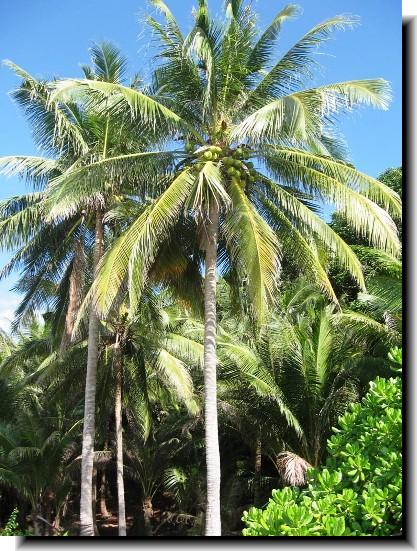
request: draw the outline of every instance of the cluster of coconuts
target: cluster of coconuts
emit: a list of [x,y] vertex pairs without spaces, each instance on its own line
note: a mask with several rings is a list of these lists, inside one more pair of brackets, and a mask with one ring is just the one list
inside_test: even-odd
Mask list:
[[[256,171],[252,168],[254,167],[253,163],[247,160],[250,155],[250,151],[244,147],[238,147],[234,150],[227,148],[223,149],[217,145],[212,145],[200,153],[196,164],[196,168],[201,169],[205,161],[217,161],[221,160],[226,172],[230,177],[234,177],[240,185],[245,185],[247,183],[254,183],[256,179]],[[195,149],[192,143],[188,142],[185,147],[186,151],[191,153]]]
[[253,168],[253,163],[247,160],[249,152],[239,147],[229,155],[223,158],[222,162],[226,169],[227,174],[231,177],[233,177],[242,185],[249,183],[254,183],[256,179],[256,172]]

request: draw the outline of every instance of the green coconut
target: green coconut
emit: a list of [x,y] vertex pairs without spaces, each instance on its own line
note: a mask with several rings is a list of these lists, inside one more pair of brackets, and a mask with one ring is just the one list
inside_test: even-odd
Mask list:
[[203,154],[204,155],[202,155],[205,160],[211,160],[213,156],[213,154],[210,150],[206,150]]

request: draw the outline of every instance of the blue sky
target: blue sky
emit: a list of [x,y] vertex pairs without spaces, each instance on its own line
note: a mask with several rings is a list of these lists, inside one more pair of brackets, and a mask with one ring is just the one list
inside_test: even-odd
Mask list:
[[[376,176],[388,167],[401,165],[401,4],[398,0],[299,0],[303,12],[298,19],[287,22],[282,31],[276,55],[284,53],[303,34],[320,21],[337,14],[349,13],[361,16],[361,24],[353,30],[336,33],[317,57],[323,67],[313,84],[361,78],[383,77],[392,83],[393,100],[389,111],[385,112],[363,109],[341,119],[340,128],[348,142],[351,159],[360,170]],[[79,63],[88,63],[88,49],[94,41],[111,40],[120,48],[128,58],[131,72],[139,72],[146,77],[151,67],[150,60],[153,49],[148,34],[143,31],[143,19],[149,8],[144,0],[120,0],[116,3],[109,0],[72,0],[66,3],[53,0],[22,0],[3,3],[0,24],[0,59],[10,59],[37,77],[71,77],[80,75]],[[22,115],[7,95],[18,82],[8,68],[0,67],[0,155],[23,154],[38,154],[33,145],[30,131]],[[10,317],[18,299],[8,291],[16,278],[12,276],[0,284],[0,326],[4,325],[4,319]],[[259,15],[259,27],[263,28],[287,2],[259,0],[252,3]],[[165,0],[185,30],[191,25],[191,8],[196,3],[191,0]],[[17,179],[0,177],[0,199],[26,191],[25,185]],[[208,0],[213,13],[221,13],[222,0]],[[0,266],[9,256],[0,252]]]

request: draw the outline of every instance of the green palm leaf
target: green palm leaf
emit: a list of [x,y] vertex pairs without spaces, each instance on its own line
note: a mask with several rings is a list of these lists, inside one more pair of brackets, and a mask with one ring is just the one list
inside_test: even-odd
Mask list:
[[248,287],[257,316],[262,319],[267,308],[274,300],[280,265],[280,246],[275,234],[262,217],[257,212],[235,178],[232,178],[229,188],[229,192],[233,205],[231,211],[225,216],[224,229],[229,249],[236,262],[242,264],[244,272],[248,278]]
[[294,4],[288,4],[277,14],[271,23],[262,34],[249,54],[247,65],[248,69],[252,72],[257,72],[264,68],[271,56],[273,47],[274,46],[279,35],[282,23],[288,19],[294,18],[299,14],[300,8]]
[[[296,227],[292,225],[289,219],[268,199],[263,202],[266,210],[270,212],[271,216],[264,216],[268,219],[269,223],[277,232],[281,241],[289,253],[296,256],[298,263],[303,265],[305,270],[309,272],[313,275],[313,279],[323,290],[328,295],[330,299],[336,303],[338,302],[328,276],[312,246]],[[285,232],[279,232],[279,228],[284,228]]]
[[288,219],[292,220],[296,225],[299,231],[307,238],[313,232],[316,238],[320,242],[330,251],[334,254],[335,258],[343,267],[347,269],[362,288],[365,289],[365,283],[360,262],[350,247],[316,214],[305,206],[292,195],[281,187],[264,178],[264,181],[267,185],[267,191],[268,195],[278,206],[283,209]]
[[59,163],[55,160],[41,157],[29,156],[6,156],[4,157],[0,157],[0,173],[9,177],[12,176],[18,176],[34,184],[36,188],[41,188],[51,178],[55,176],[60,172],[59,167]]
[[[286,403],[281,390],[277,385],[267,369],[265,369],[253,350],[241,343],[232,342],[232,339],[224,334],[218,338],[219,352],[228,380],[232,377],[239,377],[239,374],[244,375],[248,382],[256,391],[259,395],[272,398],[276,402],[281,413],[296,432],[298,436],[302,436],[302,430],[297,419]],[[238,373],[232,369],[234,365],[239,369]]]
[[182,400],[192,414],[196,414],[199,409],[193,395],[193,385],[191,376],[184,363],[165,349],[161,348],[158,354],[156,362],[157,367],[166,380],[168,384],[174,388],[177,396]]
[[319,135],[324,131],[323,124],[330,121],[333,114],[346,110],[350,110],[356,105],[367,105],[386,110],[388,106],[390,95],[390,89],[388,83],[382,79],[370,79],[343,82],[331,84],[281,97],[263,106],[243,120],[233,131],[232,140],[248,140],[255,143],[262,141],[272,141],[286,138],[295,139],[301,142],[307,140],[309,136]]
[[148,269],[160,245],[162,238],[167,236],[178,216],[181,208],[185,200],[190,193],[195,179],[190,170],[186,169],[178,175],[162,195],[152,204],[143,213],[116,241],[112,248],[108,251],[103,259],[94,288],[100,310],[106,313],[110,308],[121,287],[128,276],[130,291],[130,302],[132,313],[135,310]]
[[118,84],[92,80],[67,79],[55,82],[51,97],[51,101],[63,101],[76,95],[92,92],[91,100],[93,105],[110,114],[120,114],[120,109],[128,108],[134,118],[138,118],[142,123],[155,130],[159,126],[164,126],[170,132],[180,129],[188,130],[201,142],[203,141],[194,128],[174,112],[153,98],[135,89]]
[[306,169],[317,170],[344,184],[361,193],[373,201],[383,205],[387,210],[397,217],[401,217],[402,209],[401,200],[397,193],[386,185],[379,181],[359,171],[350,165],[341,161],[299,149],[275,146],[267,147],[265,149],[270,168],[274,171],[274,163],[276,163],[278,175],[279,171],[279,160],[281,160],[300,165]]
[[290,90],[297,88],[302,84],[305,79],[311,77],[310,68],[315,62],[309,53],[317,48],[322,42],[326,41],[334,30],[341,30],[349,28],[358,23],[358,18],[353,16],[345,15],[340,15],[329,19],[315,26],[298,41],[269,72],[250,95],[246,106],[258,106],[263,104],[265,100],[286,93]]

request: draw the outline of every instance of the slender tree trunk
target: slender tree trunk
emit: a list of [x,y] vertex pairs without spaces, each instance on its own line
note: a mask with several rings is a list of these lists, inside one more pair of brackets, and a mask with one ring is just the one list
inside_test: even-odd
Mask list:
[[153,532],[152,527],[151,520],[153,516],[153,509],[152,498],[150,497],[146,497],[143,501],[144,528],[145,536],[153,536]]
[[39,521],[38,516],[40,513],[40,505],[36,504],[32,511],[31,517],[32,517],[33,528],[35,537],[36,536],[42,536],[42,530],[41,525]]
[[217,253],[217,239],[219,220],[219,211],[217,203],[213,200],[209,210],[209,222],[206,226],[207,233],[205,263],[204,302],[204,382],[205,428],[206,461],[207,473],[206,536],[221,536],[220,495],[220,458],[218,436],[217,401],[216,352],[216,275]]
[[70,493],[68,493],[65,497],[63,506],[62,511],[62,518],[65,518],[66,514],[67,514],[68,506],[70,495]]
[[51,519],[52,521],[52,512],[54,495],[52,491],[53,490],[48,489],[45,496],[45,511],[44,515],[46,520],[48,524],[45,527],[45,535],[51,536],[53,535],[52,524]]
[[[96,384],[98,356],[99,319],[94,298],[93,297],[89,317],[88,349],[86,383],[85,388],[85,400],[83,434],[81,474],[80,526],[81,524],[80,536],[94,536],[94,520],[92,506],[92,480],[93,474],[94,452],[95,420],[95,404]],[[103,254],[104,244],[104,234],[102,217],[102,213],[98,212],[96,218],[95,238],[94,261],[94,275],[96,275],[99,262]]]
[[97,526],[96,518],[97,500],[97,471],[96,467],[93,467],[92,488],[92,501],[93,521],[94,535],[99,537],[99,532]]
[[256,441],[255,453],[254,476],[254,504],[257,508],[261,506],[261,492],[260,483],[261,479],[262,457],[262,447],[260,437]]
[[58,506],[55,518],[53,523],[53,527],[57,533],[61,530],[61,523],[64,518],[66,515],[70,493],[67,493],[62,503]]
[[60,347],[60,355],[64,354],[72,340],[72,334],[75,322],[81,302],[81,295],[84,273],[85,264],[83,243],[81,239],[75,245],[73,268],[71,272],[69,286],[69,301],[65,321],[65,325]]
[[[100,481],[99,502],[99,507],[100,513],[102,518],[107,518],[111,516],[111,513],[108,511],[106,501],[107,481],[105,468],[103,467],[101,471]],[[105,449],[107,449],[107,445],[105,445]]]
[[61,528],[61,522],[62,516],[63,506],[59,506],[57,509],[53,523],[53,529],[57,532],[59,532]]
[[116,336],[116,340],[114,348],[115,391],[115,413],[117,460],[117,481],[118,503],[118,536],[126,536],[125,496],[124,491],[123,466],[123,446],[122,423],[122,359],[122,349],[124,338],[118,333]]

